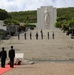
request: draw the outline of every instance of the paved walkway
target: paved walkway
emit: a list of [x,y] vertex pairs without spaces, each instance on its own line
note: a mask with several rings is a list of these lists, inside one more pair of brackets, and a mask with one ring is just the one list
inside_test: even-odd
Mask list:
[[12,74],[17,75],[74,75],[74,63],[56,63],[52,62],[50,63],[46,62],[42,62],[44,63],[39,63],[32,65],[23,65],[16,68],[14,68],[11,70],[1,75],[14,75]]

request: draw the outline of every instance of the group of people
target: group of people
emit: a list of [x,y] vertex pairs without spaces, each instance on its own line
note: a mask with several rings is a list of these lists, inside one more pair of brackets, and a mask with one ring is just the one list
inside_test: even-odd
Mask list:
[[[2,51],[0,51],[1,64],[1,67],[4,68],[6,63],[7,53],[4,47],[2,47]],[[8,54],[10,61],[10,67],[13,68],[14,67],[14,63],[15,53],[15,49],[14,51],[13,47],[12,45],[10,50],[9,50]]]
[[[40,32],[41,38],[42,40],[43,38],[43,33],[42,28]],[[38,40],[39,36],[38,32],[36,32],[36,36],[35,34],[36,40]],[[24,32],[24,39],[26,40],[27,39],[26,32]],[[47,37],[49,40],[50,35],[48,31],[47,33]],[[30,40],[32,40],[32,32],[30,32]],[[52,38],[54,39],[54,31],[52,34]],[[20,34],[18,34],[18,41],[20,38]]]
[[[43,39],[43,31],[42,30],[40,31],[41,35],[41,39]],[[38,39],[39,35],[37,31],[36,34],[36,39]],[[50,35],[48,31],[47,33],[47,37],[49,40]],[[52,34],[52,39],[54,39],[54,31]]]

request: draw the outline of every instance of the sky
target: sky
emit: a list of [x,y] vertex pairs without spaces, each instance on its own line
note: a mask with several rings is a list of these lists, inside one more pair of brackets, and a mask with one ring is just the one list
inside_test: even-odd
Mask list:
[[9,12],[16,11],[22,11],[33,10],[37,10],[37,8],[40,8],[42,6],[52,6],[58,8],[72,7],[74,7],[74,0],[0,0],[0,9],[4,9]]

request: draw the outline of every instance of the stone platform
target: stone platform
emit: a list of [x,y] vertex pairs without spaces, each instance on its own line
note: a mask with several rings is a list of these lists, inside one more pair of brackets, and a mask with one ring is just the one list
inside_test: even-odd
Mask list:
[[[24,33],[21,33],[20,36],[20,40],[18,40],[17,36],[14,36],[9,39],[10,40],[5,40],[1,41],[0,46],[0,48],[4,46],[7,51],[9,50],[11,45],[13,45],[15,50],[17,51],[15,52],[20,52],[18,53],[23,52],[24,54],[24,59],[27,60],[42,61],[58,60],[74,60],[74,40],[69,37],[71,36],[66,36],[66,34],[62,32],[62,31],[58,29],[56,29],[52,30],[43,30],[44,38],[43,40],[41,39],[40,30],[34,30],[32,32],[33,37],[32,35],[32,39],[31,41],[29,35],[30,31],[31,30],[27,31],[27,38],[25,41],[24,37]],[[36,33],[36,31],[38,31],[39,35],[39,39],[37,41],[35,35]],[[50,35],[50,39],[47,39],[47,32],[49,31]],[[54,39],[52,39],[52,32],[54,31],[54,35],[55,35]]]

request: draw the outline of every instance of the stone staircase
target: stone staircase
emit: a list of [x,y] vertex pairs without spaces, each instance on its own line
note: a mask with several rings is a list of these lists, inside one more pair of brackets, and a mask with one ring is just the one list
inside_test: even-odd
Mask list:
[[[32,40],[30,40],[30,35],[29,37],[30,31],[30,30],[27,31],[27,38],[25,41],[24,37],[24,33],[21,33],[20,36],[20,40],[17,39],[17,36],[12,37],[10,40],[6,40],[2,41],[5,43],[1,44],[2,47],[4,44],[5,48],[6,46],[7,52],[12,44],[13,45],[17,53],[18,52],[23,52],[24,54],[24,59],[29,60],[43,61],[58,60],[74,60],[74,40],[69,37],[71,36],[66,36],[65,32],[64,34],[60,29],[53,28],[55,29],[45,30],[43,30],[44,38],[43,40],[41,39],[40,30],[33,30],[31,31],[32,33]],[[39,35],[39,39],[37,41],[35,35],[37,31],[38,31]],[[47,32],[51,33],[50,34],[50,39],[47,38]],[[52,37],[52,33],[54,30],[54,35],[55,35],[53,40]]]

